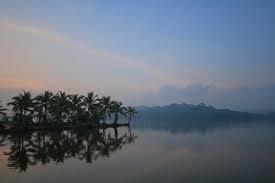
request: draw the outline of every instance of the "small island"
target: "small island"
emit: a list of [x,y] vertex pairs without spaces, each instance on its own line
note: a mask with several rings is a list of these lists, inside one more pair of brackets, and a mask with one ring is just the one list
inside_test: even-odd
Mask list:
[[[53,92],[47,91],[34,97],[33,98],[30,91],[24,91],[16,96],[12,97],[12,101],[6,104],[11,107],[12,113],[8,115],[8,109],[0,105],[0,132],[4,133],[27,132],[41,130],[48,130],[52,131],[73,129],[114,128],[121,126],[128,126],[131,120],[137,112],[132,106],[124,106],[122,102],[118,101],[112,100],[110,96],[106,96],[100,97],[93,92],[89,92],[86,96],[75,94],[68,95],[65,91],[60,91],[54,94]],[[125,123],[118,123],[119,116],[123,116],[126,120]]]

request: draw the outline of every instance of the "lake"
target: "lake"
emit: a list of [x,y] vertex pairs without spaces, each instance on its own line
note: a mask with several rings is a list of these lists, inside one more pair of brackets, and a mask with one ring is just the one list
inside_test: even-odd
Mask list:
[[1,183],[54,182],[66,183],[75,182],[164,182],[271,182],[275,182],[275,123],[261,121],[253,122],[220,124],[202,125],[187,127],[181,125],[170,127],[161,123],[143,123],[139,125],[138,119],[131,128],[123,127],[116,129],[97,130],[72,132],[73,131],[53,132],[36,132],[32,134],[22,134],[0,135],[0,171]]

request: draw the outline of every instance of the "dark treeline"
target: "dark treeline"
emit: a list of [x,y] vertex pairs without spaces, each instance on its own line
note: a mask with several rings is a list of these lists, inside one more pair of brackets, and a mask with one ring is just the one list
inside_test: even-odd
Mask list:
[[84,129],[80,130],[52,131],[39,131],[28,133],[22,133],[0,134],[0,146],[6,146],[10,149],[5,151],[4,156],[8,156],[7,162],[9,167],[18,170],[19,172],[26,171],[29,166],[33,166],[41,164],[45,165],[51,162],[63,163],[66,159],[75,158],[86,161],[87,163],[91,163],[101,157],[109,157],[114,152],[121,149],[124,145],[133,143],[137,137],[131,131],[128,126],[128,130],[118,132],[117,128],[110,128],[106,130],[97,128],[98,129],[88,130]]
[[135,107],[139,114],[139,117],[145,120],[163,120],[170,121],[168,120],[177,121],[189,121],[187,122],[196,121],[210,121],[208,122],[218,121],[247,120],[255,120],[270,119],[274,119],[274,113],[264,114],[257,114],[245,112],[234,111],[227,109],[217,109],[212,106],[208,106],[203,103],[196,105],[188,104],[185,103],[181,104],[172,104],[164,106],[147,107],[145,106]]
[[33,98],[30,92],[23,91],[23,92],[12,98],[11,101],[7,105],[11,107],[12,111],[12,115],[7,115],[7,110],[0,105],[0,118],[2,122],[0,128],[4,128],[4,124],[13,125],[13,128],[21,129],[40,128],[55,128],[63,126],[68,127],[95,126],[102,124],[104,126],[107,120],[111,120],[112,124],[116,125],[120,116],[124,116],[128,118],[128,124],[136,113],[135,109],[131,106],[125,107],[122,102],[112,100],[110,96],[106,96],[100,97],[93,92],[88,93],[87,96],[76,94],[68,95],[64,92],[53,93],[48,91],[34,97]]
[[179,132],[180,133],[207,133],[213,131],[217,129],[225,128],[229,128],[233,127],[237,125],[245,125],[248,123],[275,123],[275,113],[258,114],[245,112],[234,111],[227,109],[218,109],[211,106],[206,105],[202,103],[197,105],[183,103],[181,104],[172,104],[164,106],[156,106],[152,107],[142,106],[137,106],[136,109],[138,112],[138,117],[139,123],[134,126],[141,128],[145,128],[160,129],[169,131],[173,133]]

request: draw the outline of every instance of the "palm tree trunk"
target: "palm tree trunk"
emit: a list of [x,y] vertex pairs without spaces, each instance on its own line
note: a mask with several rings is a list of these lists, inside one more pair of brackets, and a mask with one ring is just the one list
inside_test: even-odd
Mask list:
[[118,118],[118,112],[117,114],[116,112],[115,117],[114,123],[117,124]]
[[24,131],[26,126],[25,121],[26,121],[25,117],[26,115],[25,116],[25,111],[23,111],[22,119],[23,127]]
[[47,118],[47,109],[48,111],[47,106],[45,106],[44,111],[44,122],[46,122]]
[[38,122],[40,126],[41,118],[41,114],[39,112],[38,117]]
[[118,131],[116,127],[114,128],[115,136],[116,141],[118,141]]
[[129,124],[132,118],[132,114],[130,114],[129,117],[128,124]]

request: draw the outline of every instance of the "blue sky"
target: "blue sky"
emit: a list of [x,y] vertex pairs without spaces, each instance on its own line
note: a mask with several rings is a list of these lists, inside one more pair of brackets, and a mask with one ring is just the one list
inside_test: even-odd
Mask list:
[[166,0],[144,1],[44,1],[8,1],[2,0],[0,4],[0,51],[0,90],[1,98],[7,98],[6,93],[16,92],[26,88],[38,93],[45,89],[62,90],[85,93],[92,89],[103,95],[111,95],[130,104],[139,105],[139,104],[158,105],[174,102],[186,102],[195,103],[204,102],[221,107],[240,109],[258,108],[263,109],[275,109],[275,105],[270,101],[274,100],[275,72],[275,1],[170,1]]

